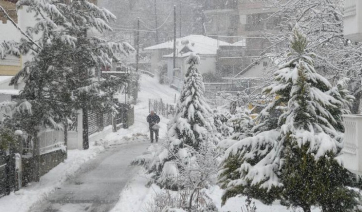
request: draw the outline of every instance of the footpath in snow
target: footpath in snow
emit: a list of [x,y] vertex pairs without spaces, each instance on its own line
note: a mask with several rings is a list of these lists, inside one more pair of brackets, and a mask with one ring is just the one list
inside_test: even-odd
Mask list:
[[[143,74],[140,81],[141,89],[137,105],[135,107],[135,124],[127,129],[121,129],[117,132],[108,134],[104,139],[90,144],[90,149],[86,150],[72,150],[68,151],[68,157],[65,162],[60,164],[48,173],[40,178],[40,182],[31,184],[24,188],[8,196],[0,198],[0,211],[13,212],[26,212],[35,204],[45,199],[58,189],[61,188],[64,183],[78,172],[83,165],[89,161],[96,158],[99,154],[105,151],[108,146],[116,144],[135,143],[143,142],[148,139],[148,125],[146,122],[146,117],[149,113],[148,104],[148,99],[158,99],[162,98],[164,102],[171,103],[174,101],[174,97],[177,92],[167,86],[158,84],[157,80]],[[166,130],[167,120],[161,117],[161,134],[160,132],[161,137],[165,135]]]

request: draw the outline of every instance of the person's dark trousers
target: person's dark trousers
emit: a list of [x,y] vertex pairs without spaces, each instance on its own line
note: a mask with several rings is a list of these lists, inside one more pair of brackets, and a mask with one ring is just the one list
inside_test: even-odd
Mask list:
[[150,136],[151,142],[152,144],[154,140],[154,136],[153,136],[155,133],[156,141],[157,142],[158,142],[159,132],[159,130],[153,130],[151,127],[150,130]]

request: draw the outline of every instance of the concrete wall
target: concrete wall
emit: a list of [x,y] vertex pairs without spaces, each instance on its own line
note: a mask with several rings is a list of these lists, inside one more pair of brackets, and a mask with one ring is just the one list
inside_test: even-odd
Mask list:
[[[201,56],[200,64],[198,65],[198,69],[201,74],[210,73],[216,73],[216,56],[212,55],[213,56],[209,55],[211,56]],[[186,70],[188,68],[187,66]]]

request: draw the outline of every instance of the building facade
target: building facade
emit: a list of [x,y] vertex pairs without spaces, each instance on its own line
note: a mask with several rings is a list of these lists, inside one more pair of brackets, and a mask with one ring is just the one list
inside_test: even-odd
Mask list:
[[[15,56],[9,55],[7,55],[0,59],[0,76],[12,76],[19,72],[22,66],[22,63],[21,58]],[[21,36],[20,35],[17,30],[13,25],[5,16],[1,11],[0,14],[0,43],[4,42],[5,41],[19,41]],[[18,15],[16,9],[16,1],[0,0],[0,5],[4,8],[11,18],[15,23],[18,23]]]
[[277,25],[281,22],[281,18],[273,15],[277,10],[276,8],[271,8],[264,0],[211,0],[204,6],[205,10],[204,12],[207,19],[205,27],[208,36],[213,37],[217,39],[226,41],[234,45],[221,46],[218,51],[217,64],[217,68],[222,76],[230,77],[234,76],[248,68],[251,64],[256,63],[260,58],[260,56],[270,51],[271,44],[266,37],[267,34],[272,34],[276,32]]
[[344,21],[344,34],[346,38],[351,40],[355,42],[361,42],[362,40],[362,1],[358,0],[345,0]]
[[240,19],[240,26],[238,29],[239,34],[245,37],[246,43],[246,48],[245,55],[243,59],[243,65],[242,69],[246,68],[262,55],[266,53],[270,52],[271,44],[266,37],[267,34],[272,34],[276,33],[276,29],[281,20],[281,18],[277,16],[272,16],[272,14],[276,12],[278,8],[270,8],[265,1],[259,0],[239,0],[238,8]]

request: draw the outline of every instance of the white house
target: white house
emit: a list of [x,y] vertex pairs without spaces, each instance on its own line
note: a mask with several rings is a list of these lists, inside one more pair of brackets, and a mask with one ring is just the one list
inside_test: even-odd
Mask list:
[[190,35],[185,37],[179,38],[176,41],[176,61],[175,70],[173,67],[173,41],[170,41],[146,48],[144,49],[147,51],[152,51],[151,62],[153,69],[156,68],[162,59],[166,62],[167,66],[167,78],[170,84],[177,88],[181,88],[182,84],[181,83],[186,72],[188,67],[187,62],[187,58],[191,53],[195,53],[200,56],[200,63],[198,69],[201,74],[208,73],[215,73],[216,69],[217,51],[220,45],[228,45],[228,43],[223,41],[217,40],[206,36],[200,35]]
[[[346,168],[358,175],[362,175],[362,135],[361,131],[362,127],[362,115],[350,114],[352,115],[345,115],[344,118],[345,133],[344,138],[344,144],[343,153],[341,156],[341,160]],[[362,0],[345,0],[344,11],[344,33],[345,37],[355,42],[362,42]]]

